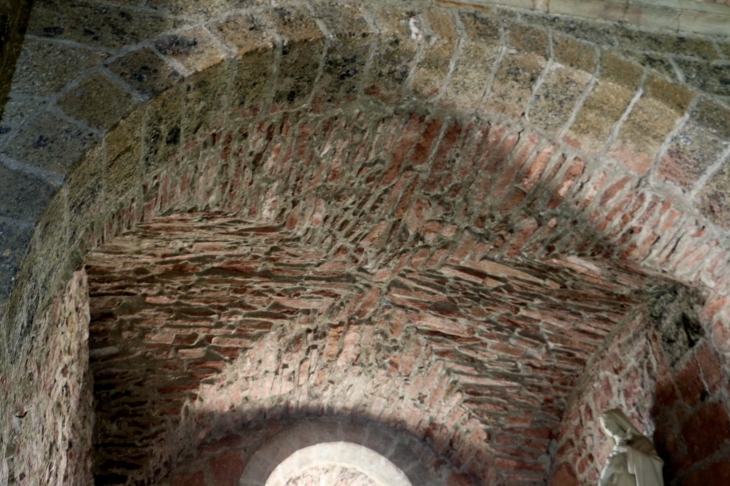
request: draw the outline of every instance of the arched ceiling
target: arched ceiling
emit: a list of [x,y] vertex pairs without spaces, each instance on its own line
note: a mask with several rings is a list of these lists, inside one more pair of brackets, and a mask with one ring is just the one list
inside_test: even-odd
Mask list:
[[[640,32],[626,27],[502,9],[475,12],[426,2],[347,4],[317,2],[272,8],[260,2],[230,5],[224,2],[193,8],[45,0],[36,4],[9,111],[14,117],[0,150],[7,189],[0,198],[12,294],[5,306],[3,356],[14,356],[33,332],[34,319],[77,266],[88,265],[92,313],[90,343],[97,399],[96,473],[108,483],[157,479],[189,450],[179,440],[194,437],[190,449],[214,433],[275,415],[353,414],[402,429],[429,444],[457,469],[494,484],[544,481],[549,465],[548,443],[584,365],[601,342],[642,300],[644,290],[676,280],[724,294],[728,277],[725,162],[730,152],[727,99],[728,45],[724,40]],[[48,63],[59,56],[76,56],[75,69]]]
[[[198,133],[266,109],[305,105],[314,111],[329,110],[345,100],[357,100],[359,111],[383,102],[425,99],[427,108],[474,112],[484,119],[508,122],[515,131],[534,132],[586,166],[580,186],[586,198],[607,190],[621,193],[610,209],[598,198],[586,212],[610,240],[627,242],[626,224],[640,222],[634,258],[658,269],[668,265],[666,248],[685,261],[684,253],[703,252],[707,264],[690,265],[679,273],[689,280],[723,289],[726,213],[724,164],[728,145],[726,96],[727,44],[720,40],[635,31],[620,26],[502,10],[473,12],[418,3],[411,9],[380,4],[341,7],[320,2],[315,14],[301,7],[270,11],[263,5],[226,13],[226,7],[165,12],[161,7],[93,7],[94,3],[41,2],[36,5],[8,112],[2,152],[6,184],[2,205],[5,296],[13,283],[17,297],[4,306],[16,337],[30,319],[18,317],[29,279],[54,280],[40,285],[58,289],[67,276],[55,278],[57,268],[72,268],[86,251],[81,236],[91,230],[90,213],[107,219],[115,203],[162,166]],[[115,153],[141,136],[139,151],[126,151],[118,165],[140,155],[145,160],[132,170],[114,167]],[[651,228],[642,225],[643,213],[656,211],[662,223]],[[633,214],[619,223],[613,213],[627,210],[628,203],[635,206]],[[75,59],[70,69],[51,61],[69,56]],[[21,261],[27,262],[21,278],[15,278]],[[210,113],[210,98],[217,99],[216,113]],[[685,234],[678,247],[669,241]],[[103,137],[106,144],[89,149]],[[49,225],[44,233],[33,229]]]
[[[181,443],[194,448],[193,440],[275,414],[357,416],[402,428],[428,443],[461,469],[486,482],[490,474],[508,482],[520,477],[540,482],[547,472],[547,448],[573,388],[588,359],[601,342],[642,300],[642,292],[668,281],[614,261],[588,256],[597,244],[589,225],[560,210],[560,201],[576,177],[548,145],[541,148],[537,136],[523,138],[505,127],[415,114],[382,116],[345,109],[329,115],[302,110],[216,134],[168,169],[145,208],[160,215],[198,206],[201,201],[218,201],[220,212],[200,211],[154,217],[100,246],[85,258],[90,284],[91,308],[90,346],[96,387],[98,473],[115,479],[150,473],[149,459],[163,451],[173,462]],[[565,223],[575,226],[571,238],[550,235]],[[135,207],[120,210],[121,226]],[[220,156],[231,162],[221,167]]]

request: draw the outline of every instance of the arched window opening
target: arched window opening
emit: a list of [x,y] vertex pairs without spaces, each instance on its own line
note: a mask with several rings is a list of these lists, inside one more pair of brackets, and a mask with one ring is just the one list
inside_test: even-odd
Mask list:
[[265,486],[412,486],[405,474],[392,462],[380,454],[362,445],[346,442],[328,442],[314,445],[300,449],[289,456],[277,466],[266,481]]

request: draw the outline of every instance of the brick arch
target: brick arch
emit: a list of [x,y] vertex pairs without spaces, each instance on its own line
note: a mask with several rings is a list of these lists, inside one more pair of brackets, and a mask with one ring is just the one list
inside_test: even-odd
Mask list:
[[[262,416],[295,413],[356,414],[405,428],[472,474],[539,478],[545,474],[545,452],[572,384],[592,350],[633,302],[630,296],[615,293],[614,279],[626,276],[593,275],[590,283],[561,266],[515,268],[487,260],[422,266],[423,254],[403,255],[402,269],[367,273],[335,248],[310,247],[294,233],[227,217],[194,214],[170,216],[140,225],[139,230],[114,239],[92,254],[87,263],[90,276],[92,368],[97,386],[97,460],[116,476],[125,472],[113,464],[130,464],[140,447],[152,447],[153,465],[142,463],[146,471],[157,471],[177,455],[176,446],[193,443],[189,437],[205,438],[209,429],[235,428]],[[569,296],[593,302],[590,312],[562,306]],[[369,392],[354,395],[352,403],[332,403],[322,390],[331,390],[335,397],[348,397],[362,388]],[[550,309],[542,310],[534,292],[552,293]],[[120,448],[129,432],[135,435],[135,447]],[[487,283],[496,293],[477,296],[484,289],[475,279]],[[148,403],[144,408],[128,409],[129,399]],[[203,416],[180,426],[180,417],[197,417],[196,410]],[[235,248],[242,244],[251,250],[243,254]],[[235,405],[244,397],[251,402],[247,406]],[[215,378],[217,386],[198,385]],[[379,282],[370,282],[373,273],[380,274]],[[187,413],[180,408],[192,397]],[[405,381],[390,376],[405,373]],[[518,356],[524,369],[514,367]],[[502,294],[513,286],[511,298]],[[240,355],[235,365],[225,364]]]
[[[43,214],[5,315],[12,338],[3,341],[18,354],[47,302],[89,250],[115,244],[114,237],[159,223],[161,216],[188,211],[221,212],[299,235],[317,247],[330,248],[343,267],[360,265],[383,285],[435,271],[425,287],[446,287],[467,300],[486,286],[505,298],[475,313],[507,309],[498,325],[521,329],[494,348],[495,361],[514,352],[529,363],[529,334],[541,325],[589,339],[568,352],[570,367],[552,376],[559,387],[568,388],[596,345],[635,301],[625,295],[652,280],[646,271],[662,271],[677,279],[723,291],[727,277],[723,233],[703,220],[700,193],[712,194],[717,159],[724,150],[724,128],[706,113],[723,113],[712,84],[699,89],[673,81],[601,44],[565,34],[540,17],[514,16],[502,10],[478,14],[446,8],[334,7],[316,4],[314,14],[304,8],[252,11],[254,18],[233,11],[174,38],[167,36],[116,53],[106,66],[70,83],[56,105],[63,115],[89,127],[103,142],[87,151]],[[587,330],[567,323],[557,303],[568,299],[559,289],[569,289],[581,297],[611,296],[612,308],[568,313],[569,320],[587,320]],[[135,74],[134,61],[160,54],[187,76],[169,89],[170,78],[154,78],[151,84]],[[548,316],[511,311],[509,294],[514,288],[549,295],[557,305]],[[461,324],[466,315],[440,317],[424,312],[408,318],[425,333],[468,332]],[[82,91],[119,90],[132,89],[126,104],[97,110],[74,101]],[[378,198],[338,219],[336,212],[362,195],[347,183],[360,181],[361,189],[372,179],[385,188]],[[688,163],[692,149],[676,141],[694,130],[713,142],[700,167]],[[393,293],[401,306],[419,308],[419,281],[409,281]],[[449,206],[447,189],[472,195],[473,206]],[[353,236],[340,255],[328,236],[335,231]],[[481,384],[460,386],[477,394],[480,387],[513,387],[490,377]],[[564,404],[547,404],[544,422],[555,423]],[[503,470],[522,466],[511,451],[500,456]],[[531,439],[505,435],[503,443],[517,442],[518,457]],[[722,225],[722,200],[704,213]],[[529,365],[543,373],[553,372],[539,359]],[[435,314],[452,312],[452,304],[430,308]],[[559,85],[571,86],[556,101],[552,96]],[[152,94],[151,99],[125,114],[127,107]],[[42,15],[36,33],[52,27]],[[539,454],[529,451],[528,464],[539,464]],[[115,44],[117,32],[96,42]],[[69,28],[69,39],[80,42],[78,32]],[[313,165],[291,163],[293,154]],[[72,166],[73,160],[57,159],[57,166]],[[457,362],[445,348],[442,358]],[[342,140],[355,127],[357,136]],[[484,314],[468,315],[477,323]],[[407,252],[392,249],[407,244]]]
[[[677,262],[699,248],[716,257],[708,267],[679,270],[685,279],[722,288],[715,261],[721,261],[722,232],[704,230],[705,221],[696,217],[699,211],[723,226],[722,173],[710,181],[702,175],[714,173],[726,136],[722,123],[724,107],[712,98],[722,94],[711,83],[698,87],[676,83],[631,58],[625,58],[608,43],[572,29],[569,36],[539,16],[525,15],[516,20],[504,11],[475,12],[444,7],[343,6],[324,4],[275,10],[256,7],[250,13],[217,9],[196,13],[205,26],[175,34],[165,31],[172,25],[164,15],[118,10],[129,30],[111,31],[89,41],[91,46],[115,51],[109,60],[69,84],[56,103],[63,116],[91,130],[70,135],[70,146],[60,147],[57,134],[42,135],[54,149],[42,153],[29,132],[33,124],[16,130],[6,153],[22,165],[25,158],[47,157],[42,169],[28,168],[51,179],[66,176],[66,182],[45,212],[21,273],[13,287],[18,287],[5,312],[17,338],[41,303],[24,291],[26,285],[58,289],[66,279],[51,276],[86,252],[79,236],[87,232],[90,214],[107,220],[122,193],[140,185],[157,164],[163,164],[181,144],[197,143],[224,123],[266,111],[305,106],[314,112],[335,109],[350,100],[396,103],[404,99],[424,99],[430,108],[471,112],[489,120],[513,124],[516,131],[537,132],[589,167],[583,182],[583,207],[600,192],[607,195],[581,211],[615,242],[629,247],[626,220],[634,221],[635,260],[647,260],[656,268],[675,267],[660,250],[648,255],[648,247],[676,248],[660,228],[682,227],[681,234],[697,234],[684,253],[674,250]],[[52,3],[39,7],[29,33],[82,42],[81,25],[103,20],[74,5],[57,17],[51,14],[62,6]],[[39,212],[53,190],[33,181],[19,180],[20,187],[38,187],[38,208],[10,207],[5,213],[21,220]],[[684,48],[683,55],[705,60],[716,47],[700,39]],[[693,165],[697,148],[683,140],[697,136],[712,142],[700,165]],[[34,84],[32,66],[17,89],[35,94],[51,88]],[[18,230],[16,254],[21,255],[30,235],[27,226]],[[75,164],[80,148],[101,136],[105,140]],[[42,69],[43,47],[29,46],[37,69]],[[138,173],[130,173],[129,160],[142,157]],[[61,258],[56,243],[75,248]],[[36,261],[52,261],[39,276]],[[689,198],[676,195],[676,189],[691,190]],[[144,154],[129,149],[140,140]],[[641,218],[662,223],[647,226]],[[644,186],[647,170],[652,183]],[[48,116],[58,118],[53,109]]]
[[326,442],[343,442],[361,445],[385,457],[406,474],[412,483],[429,484],[448,484],[452,486],[465,486],[475,484],[467,475],[455,473],[448,464],[433,454],[426,445],[402,431],[396,431],[366,421],[350,418],[308,418],[301,419],[286,419],[270,420],[246,429],[244,433],[230,433],[205,443],[195,452],[194,459],[181,464],[159,482],[159,486],[183,483],[208,483],[263,484],[276,466],[297,450]]
[[[442,362],[435,361],[427,343],[415,336],[403,340],[403,347],[411,353],[418,349],[418,357],[406,356],[401,364],[396,357],[385,352],[366,353],[383,337],[382,328],[374,324],[351,324],[343,331],[340,326],[333,326],[321,342],[311,342],[308,349],[285,347],[276,339],[291,339],[284,334],[269,334],[218,375],[213,384],[200,388],[197,401],[189,403],[188,417],[176,429],[170,430],[166,445],[173,444],[173,448],[167,451],[172,463],[185,464],[184,457],[196,457],[201,447],[213,437],[225,436],[228,431],[251,427],[267,419],[284,422],[300,416],[310,420],[320,416],[350,420],[359,420],[395,431],[418,443],[432,474],[460,476],[465,483],[477,477],[490,481],[497,476],[483,430],[479,422],[460,401],[458,387]],[[276,349],[282,349],[281,355],[274,358],[269,355]],[[183,445],[185,451],[175,450],[175,445]],[[360,354],[371,354],[365,359],[357,359]],[[287,363],[290,368],[300,365],[299,369],[287,371]],[[445,468],[439,472],[438,463],[444,463]],[[418,403],[426,396],[429,403]],[[335,349],[341,340],[343,349]],[[195,442],[182,438],[196,437]]]
[[[355,310],[354,315],[371,314],[375,301],[342,288],[336,296],[336,284],[324,282],[298,297],[276,298],[272,295],[287,293],[287,284],[273,280],[270,295],[246,300],[248,311],[232,331],[215,325],[201,313],[188,312],[187,317],[169,311],[190,297],[170,292],[160,296],[147,296],[147,310],[116,311],[121,294],[98,284],[100,278],[118,289],[132,290],[118,279],[109,279],[91,266],[91,363],[96,381],[95,474],[98,482],[131,480],[139,482],[155,479],[196,457],[205,443],[229,433],[243,434],[263,421],[280,422],[305,417],[330,416],[356,418],[402,430],[422,440],[428,436],[436,452],[474,474],[487,472],[489,453],[481,424],[461,402],[457,384],[442,362],[436,361],[428,344],[409,328],[378,325],[393,318],[388,310],[372,317],[341,321],[343,312]],[[127,322],[135,322],[137,331],[116,337],[115,320],[128,330]],[[225,321],[236,323],[236,304],[231,301]],[[202,303],[206,292],[217,291],[200,281]],[[129,408],[130,399],[147,402],[145,407]],[[257,295],[255,285],[248,286],[246,295]],[[257,299],[267,311],[253,311]],[[224,280],[220,271],[214,279]]]
[[[284,329],[313,326],[312,318],[339,348],[349,342],[342,330],[364,326],[372,336],[394,327],[420,336],[426,346],[397,338],[378,365],[399,368],[397,356],[436,347],[437,363],[448,371],[449,382],[434,381],[427,367],[403,382],[383,382],[392,403],[426,401],[389,417],[365,415],[370,419],[404,420],[408,431],[434,445],[460,468],[484,480],[538,480],[546,474],[546,450],[571,388],[594,349],[640,298],[630,294],[641,287],[663,279],[643,275],[638,268],[568,258],[584,241],[553,240],[521,200],[535,200],[556,211],[584,165],[577,159],[562,165],[562,155],[535,135],[523,137],[506,126],[410,112],[367,118],[361,113],[324,115],[290,112],[209,136],[201,146],[189,148],[195,157],[182,156],[150,182],[149,200],[119,209],[86,261],[90,275],[92,369],[105,390],[97,395],[98,434],[111,444],[123,442],[117,418],[130,395],[151,404],[138,412],[126,411],[130,424],[145,423],[156,439],[162,429],[172,434],[166,442],[150,441],[152,464],[143,464],[143,474],[156,474],[177,456],[175,445],[206,430],[185,429],[176,437],[181,408],[169,403],[210,394],[217,411],[208,418],[226,423],[227,387],[214,394],[198,384],[217,375],[228,359],[249,355],[257,334],[274,330],[272,322],[284,319]],[[441,398],[422,381],[435,382],[434,391],[453,386],[458,407],[453,419],[429,416]],[[250,391],[255,411],[290,405],[272,391],[259,396]],[[358,366],[351,362],[342,376],[321,379],[318,387],[355,380],[350,388],[358,389]],[[126,475],[99,446],[101,474]],[[497,191],[518,196],[512,208],[490,195]],[[307,358],[300,356],[286,359],[293,378]],[[120,360],[132,374],[119,378],[111,371]],[[234,285],[254,294],[253,300],[231,294]],[[222,374],[222,382],[242,387],[242,380]],[[423,398],[407,397],[411,387],[424,389]],[[247,363],[241,367],[258,374],[263,364]],[[290,319],[308,308],[305,324]],[[226,296],[219,302],[191,290]],[[149,369],[184,369],[178,376]],[[558,228],[557,218],[549,217],[546,230]],[[475,194],[459,205],[460,192]],[[378,348],[378,340],[362,345],[363,349]],[[319,404],[317,396],[307,396],[307,404]],[[332,294],[324,302],[317,290]],[[262,380],[267,390],[280,386]],[[318,413],[346,413],[326,408]],[[148,352],[161,358],[150,363]],[[220,166],[234,160],[225,173]],[[583,310],[578,301],[592,302]],[[313,318],[314,308],[325,313]]]

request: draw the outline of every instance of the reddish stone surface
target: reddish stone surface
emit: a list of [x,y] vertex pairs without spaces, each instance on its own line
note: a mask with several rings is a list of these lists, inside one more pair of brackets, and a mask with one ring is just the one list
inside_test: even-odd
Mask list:
[[[189,154],[172,166],[149,185],[144,204],[121,209],[95,240],[102,245],[86,259],[92,287],[91,362],[97,383],[99,435],[106,445],[96,448],[100,457],[119,455],[127,434],[134,433],[138,444],[156,451],[147,457],[171,457],[186,447],[168,440],[172,429],[204,437],[206,426],[182,420],[186,408],[202,400],[210,413],[245,421],[236,400],[262,400],[258,414],[273,406],[315,413],[356,413],[406,428],[472,474],[486,478],[492,456],[521,469],[508,480],[529,482],[544,477],[549,432],[558,426],[574,383],[594,350],[629,310],[638,305],[635,289],[663,279],[646,274],[630,264],[569,255],[587,242],[555,232],[556,223],[522,204],[506,209],[489,194],[522,180],[518,175],[538,156],[534,136],[518,134],[500,126],[441,125],[447,137],[426,141],[431,157],[405,148],[400,156],[379,134],[406,127],[431,138],[436,121],[400,114],[386,119],[325,119],[297,112],[281,114],[188,144]],[[523,200],[536,204],[547,196],[558,205],[584,170],[584,162],[574,158],[565,172],[543,171]],[[606,379],[594,398],[607,404],[618,387],[625,386],[627,403],[634,404],[652,380],[636,370],[624,372],[620,383]],[[484,169],[444,187],[434,182],[423,186],[412,164],[417,162],[442,179],[474,163]],[[262,371],[233,387],[217,383],[239,366],[241,358]],[[221,211],[179,211],[218,198]],[[210,163],[220,157],[230,161],[231,181]],[[115,470],[117,474],[153,475],[154,464],[142,462],[137,473]],[[474,153],[473,136],[488,133],[483,153]],[[292,153],[320,153],[292,161]],[[130,408],[126,403],[147,402],[145,408]],[[373,193],[373,181],[389,182]],[[376,154],[385,161],[375,163],[366,154]],[[318,138],[309,136],[314,125]]]
[[682,436],[686,444],[688,457],[692,463],[698,462],[714,454],[730,437],[730,421],[725,407],[719,403],[710,403],[701,405],[694,414],[688,418],[682,428]]
[[568,464],[564,463],[557,467],[552,474],[549,482],[549,486],[580,486],[578,480],[572,467]]
[[[412,432],[468,474],[510,482],[537,482],[545,478],[548,448],[582,369],[612,329],[640,302],[637,289],[665,282],[628,262],[650,257],[689,274],[708,249],[682,246],[674,255],[658,254],[671,204],[637,190],[628,178],[602,171],[580,156],[561,154],[538,135],[503,125],[401,111],[340,116],[303,110],[287,112],[277,108],[234,126],[208,128],[189,138],[172,162],[147,180],[131,204],[122,207],[87,237],[88,246],[97,248],[86,260],[91,281],[91,359],[97,400],[97,472],[143,481],[160,476],[165,464],[223,427],[292,412],[308,414],[352,413]],[[580,409],[579,418],[586,424],[617,400],[644,421],[650,408],[645,402],[657,378],[645,340],[637,347],[624,337],[608,353],[615,357],[584,396],[593,406]],[[592,480],[606,454],[593,430],[584,430],[571,439],[580,453],[570,459],[580,477]],[[705,375],[714,382],[711,360],[703,359],[703,369],[691,359],[678,380],[679,396],[689,408],[702,399]],[[231,480],[223,467],[208,471],[206,480]],[[671,412],[685,420],[692,412],[682,408]],[[688,227],[687,234],[702,236],[701,229]]]
[[684,486],[701,486],[730,484],[730,460],[726,459],[721,461],[702,466],[692,473],[687,476],[681,484]]
[[[0,456],[0,483],[21,485],[35,478],[44,477],[47,484],[91,484],[94,480],[91,474],[92,415],[93,411],[91,374],[86,365],[88,357],[88,324],[89,320],[87,279],[84,271],[77,271],[42,317],[43,324],[31,346],[22,351],[17,365],[7,374],[0,375],[0,408],[8,412],[0,424]],[[26,446],[36,441],[40,430],[48,436],[48,446],[42,452]],[[38,454],[45,460],[39,463]]]
[[730,450],[727,446],[730,435],[730,418],[723,388],[729,382],[719,366],[717,357],[704,340],[688,350],[677,362],[674,369],[668,366],[656,330],[652,328],[646,315],[640,315],[631,322],[616,336],[606,350],[595,356],[583,379],[584,388],[567,409],[561,426],[558,441],[559,447],[554,461],[564,463],[553,471],[552,476],[563,478],[569,465],[575,465],[579,484],[595,483],[611,449],[611,445],[600,430],[595,419],[604,409],[618,407],[626,411],[638,429],[654,440],[658,452],[664,461],[665,484],[672,486],[707,484],[724,484]]
[[[92,284],[91,363],[96,375],[99,431],[121,442],[133,430],[136,439],[161,448],[160,431],[178,426],[185,401],[203,400],[204,409],[236,418],[237,399],[266,400],[267,396],[295,397],[304,390],[310,412],[319,410],[318,396],[346,392],[336,407],[403,424],[416,436],[429,436],[429,426],[443,423],[452,433],[452,461],[480,471],[477,459],[486,450],[500,451],[499,470],[521,469],[523,477],[543,474],[541,459],[550,440],[541,431],[556,427],[568,391],[593,348],[630,299],[614,294],[611,283],[585,282],[579,274],[553,264],[507,265],[490,261],[454,261],[420,271],[408,264],[371,290],[346,257],[305,246],[286,231],[220,215],[190,214],[164,218],[140,226],[138,231],[116,239],[89,257],[88,270]],[[239,372],[235,387],[199,388],[199,382],[220,375],[224,384],[232,371],[243,366],[256,373],[243,382]],[[357,370],[377,369],[389,362],[386,374],[361,388]],[[496,292],[472,298],[473,278],[493,280]],[[454,405],[463,416],[478,419],[460,431],[452,429]],[[563,305],[542,305],[539,312],[531,310],[535,290]],[[150,403],[136,415],[126,406],[131,396]],[[582,315],[581,308],[604,309],[604,320]],[[386,383],[396,386],[394,394],[372,395]],[[515,286],[508,300],[497,290],[504,285]],[[377,336],[393,344],[379,350],[372,340]],[[519,373],[509,361],[517,357],[524,361]],[[578,298],[573,311],[563,303]],[[442,440],[435,434],[432,439],[438,451]],[[619,303],[615,309],[605,304],[609,299]],[[286,406],[300,408],[301,398]],[[610,386],[603,391],[606,401],[612,392]],[[207,248],[203,256],[193,250]]]
[[694,406],[701,400],[703,392],[705,392],[705,388],[699,367],[695,359],[689,359],[678,373],[675,379],[677,387],[684,402],[690,406]]
[[232,452],[226,452],[210,459],[210,467],[211,475],[216,486],[236,486],[246,464],[240,456],[240,453]]
[[205,475],[201,472],[194,472],[196,473],[184,474],[176,475],[174,484],[177,486],[206,486]]
[[[473,101],[461,112],[433,112],[431,102],[414,107],[410,94],[387,108],[370,99],[354,102],[357,84],[340,100],[332,75],[335,45],[305,13],[308,7],[266,13],[267,28],[280,29],[287,46],[278,45],[272,70],[281,81],[261,77],[263,106],[239,105],[228,114],[219,101],[250,103],[215,83],[236,79],[227,62],[187,80],[179,100],[174,87],[165,96],[177,107],[160,109],[168,137],[141,132],[156,123],[149,105],[138,122],[122,121],[102,145],[99,197],[85,200],[86,178],[59,192],[58,217],[51,212],[30,247],[59,268],[95,247],[87,261],[92,281],[91,357],[98,407],[95,451],[99,480],[148,482],[161,476],[172,461],[223,430],[290,414],[355,414],[416,434],[458,468],[490,484],[533,484],[545,481],[553,438],[581,478],[593,483],[606,453],[592,425],[602,409],[621,404],[648,435],[656,424],[658,444],[677,474],[695,474],[696,458],[722,453],[724,436],[700,443],[707,427],[725,426],[723,411],[706,408],[726,403],[727,387],[713,349],[681,359],[684,369],[665,370],[651,331],[632,321],[615,337],[610,335],[642,301],[641,291],[668,282],[651,271],[714,289],[727,288],[727,257],[707,225],[683,212],[693,201],[680,201],[635,178],[611,165],[558,146],[527,124],[473,121]],[[399,76],[417,72],[422,91],[435,96],[443,82],[439,73],[425,82],[431,63],[450,68],[446,78],[458,80],[457,56],[469,46],[430,35],[447,29],[456,14],[439,16],[426,7],[392,16],[406,46]],[[30,333],[37,297],[57,276],[43,264],[41,273],[21,273],[28,291],[8,321],[40,343],[25,349],[54,373],[70,336]],[[14,404],[49,393],[79,393],[76,368],[67,381],[64,375],[8,400]],[[720,311],[708,320],[715,348],[728,351],[728,320]],[[643,175],[654,157],[621,149],[619,160]],[[521,22],[512,22],[511,13],[491,31],[508,32],[511,43],[520,43]],[[62,472],[66,436],[47,462]],[[362,27],[364,52],[378,65],[379,51],[371,51],[369,28]],[[48,430],[69,429],[49,412],[34,423],[49,423]],[[530,97],[542,67],[518,91]],[[41,327],[63,328],[64,320],[52,315]],[[552,46],[554,34],[530,27]],[[475,81],[478,99],[482,97],[487,77]],[[208,462],[202,481],[217,480]],[[73,256],[52,260],[50,248]],[[156,158],[156,142],[165,143],[165,154]],[[607,353],[593,356],[608,337]],[[233,472],[241,465],[232,456],[228,465]],[[649,111],[647,120],[666,121]],[[340,81],[361,68],[343,71]],[[43,361],[48,344],[53,361]],[[33,469],[32,478],[51,477]],[[27,383],[13,374],[11,384]],[[502,60],[526,53],[509,52]]]

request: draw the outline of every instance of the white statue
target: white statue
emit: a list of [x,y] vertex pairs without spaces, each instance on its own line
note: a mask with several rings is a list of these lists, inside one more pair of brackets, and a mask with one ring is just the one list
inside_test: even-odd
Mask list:
[[641,434],[621,410],[613,409],[604,412],[599,418],[600,425],[606,435],[612,439],[614,447],[602,472],[599,481],[599,486],[664,486],[662,471],[663,462],[656,452],[651,440]]

